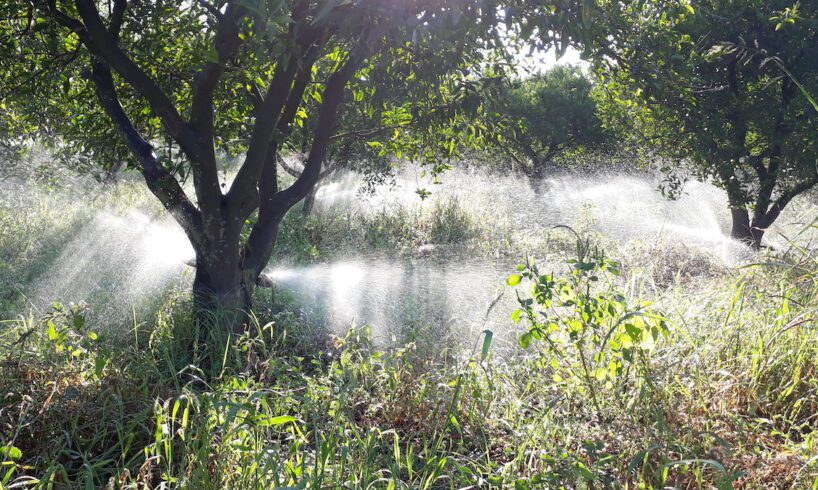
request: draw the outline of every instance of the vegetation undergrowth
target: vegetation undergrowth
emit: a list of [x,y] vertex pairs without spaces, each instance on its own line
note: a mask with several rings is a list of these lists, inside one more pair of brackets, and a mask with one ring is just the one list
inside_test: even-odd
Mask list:
[[499,356],[496,327],[459,344],[475,344],[471,352],[434,345],[438,334],[406,336],[386,346],[365,326],[334,336],[303,317],[303,307],[282,289],[257,292],[253,335],[203,335],[195,329],[188,295],[171,292],[147,314],[107,321],[86,304],[56,304],[16,317],[24,299],[12,292],[44,274],[63,246],[98,210],[126,210],[141,198],[124,182],[93,206],[69,212],[52,198],[42,198],[24,220],[14,210],[24,204],[5,201],[1,210],[3,267],[0,274],[5,296],[0,334],[0,483],[1,487],[108,488],[589,488],[816,488],[818,468],[814,415],[818,409],[818,344],[814,329],[818,262],[808,250],[797,248],[758,255],[761,263],[732,271],[683,247],[634,242],[620,248],[596,231],[591,209],[576,223],[581,236],[572,249],[571,235],[557,229],[526,240],[526,231],[504,224],[501,210],[492,215],[453,199],[365,214],[323,213],[306,218],[293,213],[285,220],[278,260],[323,261],[360,248],[422,256],[424,247],[488,256],[536,253],[540,260],[527,259],[507,280],[518,294],[520,310],[505,312],[521,324],[518,348]]
[[501,210],[476,209],[456,196],[432,197],[428,202],[394,203],[375,210],[340,210],[332,208],[307,216],[292,212],[283,220],[280,232],[281,246],[275,250],[275,259],[300,262],[310,262],[347,256],[351,253],[383,253],[411,258],[445,256],[511,257],[533,248],[541,248],[547,238],[541,237],[520,239],[514,225]]
[[471,353],[426,349],[416,344],[385,347],[373,343],[368,327],[352,329],[342,336],[315,334],[306,339],[292,305],[261,305],[254,335],[208,337],[192,351],[187,347],[196,335],[187,297],[172,296],[148,323],[135,323],[120,333],[96,331],[86,319],[84,305],[55,305],[49,314],[5,322],[0,343],[2,482],[5,487],[212,488],[506,488],[758,488],[811,488],[818,484],[815,414],[818,410],[818,342],[814,333],[817,261],[806,253],[778,257],[777,262],[750,267],[693,299],[671,288],[653,304],[628,295],[615,276],[621,266],[585,240],[560,271],[542,274],[532,260],[509,277],[508,284],[517,287],[521,306],[512,316],[525,324],[519,356],[495,358],[490,329],[482,334]]

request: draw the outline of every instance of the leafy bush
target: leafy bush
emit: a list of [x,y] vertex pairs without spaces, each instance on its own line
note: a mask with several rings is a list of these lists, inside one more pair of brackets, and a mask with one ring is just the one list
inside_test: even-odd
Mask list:
[[588,395],[598,411],[602,410],[599,390],[603,388],[614,394],[622,393],[632,377],[636,378],[636,396],[628,403],[632,407],[650,385],[650,353],[661,338],[669,336],[666,319],[649,310],[650,302],[630,304],[626,297],[607,279],[607,275],[619,276],[619,264],[605,256],[603,251],[590,245],[590,241],[578,239],[576,258],[567,261],[571,272],[565,277],[556,277],[552,274],[541,274],[536,265],[530,262],[517,267],[518,272],[508,277],[507,284],[514,287],[524,281],[530,285],[530,297],[517,295],[520,308],[512,312],[512,319],[517,322],[524,321],[528,330],[520,337],[520,345],[527,349],[534,341],[543,343],[545,356],[539,361],[553,372],[552,380],[559,384],[578,383],[580,395]]

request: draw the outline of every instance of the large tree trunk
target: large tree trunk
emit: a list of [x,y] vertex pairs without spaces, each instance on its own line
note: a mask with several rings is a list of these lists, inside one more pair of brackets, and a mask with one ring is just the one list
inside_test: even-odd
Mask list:
[[761,248],[761,244],[765,229],[758,224],[754,219],[751,223],[749,212],[745,209],[731,206],[731,215],[732,219],[731,234],[731,238],[738,241],[757,250]]
[[751,221],[750,213],[747,207],[745,194],[735,173],[735,169],[729,166],[713,163],[717,166],[719,176],[726,192],[731,215],[731,238],[757,250],[761,248],[761,242],[767,226],[759,226],[759,218],[764,216],[763,211],[756,210]]
[[521,145],[522,150],[530,161],[531,167],[524,170],[531,186],[537,196],[541,194],[542,184],[548,173],[549,168],[553,160],[561,150],[557,144],[553,143],[546,149],[544,154],[537,153],[532,147],[525,145]]
[[257,280],[257,274],[251,273],[243,269],[241,255],[237,239],[225,238],[196,248],[196,271],[193,286],[194,303],[197,322],[208,327],[227,328],[238,334],[245,332],[249,325],[249,316],[252,305],[252,293]]
[[543,183],[546,173],[546,165],[544,161],[538,157],[530,158],[531,168],[523,167],[523,170],[528,180],[530,186],[537,197],[541,197]]

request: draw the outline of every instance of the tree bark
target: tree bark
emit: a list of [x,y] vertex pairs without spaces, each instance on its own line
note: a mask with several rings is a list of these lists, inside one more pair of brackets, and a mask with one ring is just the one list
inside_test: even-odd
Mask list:
[[761,243],[766,227],[760,227],[756,220],[751,221],[749,213],[747,209],[736,207],[731,205],[730,211],[732,220],[731,233],[731,238],[740,242],[757,250],[761,248]]
[[204,330],[214,328],[230,331],[238,334],[243,333],[249,325],[249,316],[252,306],[253,291],[258,277],[247,274],[243,267],[240,240],[242,227],[224,220],[219,221],[217,234],[213,235],[208,234],[194,246],[196,257],[196,270],[192,290],[194,302],[194,318]]
[[319,189],[321,181],[319,181],[308,191],[303,200],[302,210],[303,216],[308,216],[312,215],[314,208],[317,193]]
[[212,254],[208,254],[212,263],[207,266],[199,265],[198,253],[196,271],[192,289],[195,310],[194,315],[197,322],[207,328],[214,328],[231,331],[236,334],[243,334],[250,326],[249,320],[252,307],[252,298],[255,285],[246,281],[242,270],[238,267],[233,267],[233,260],[215,259]]

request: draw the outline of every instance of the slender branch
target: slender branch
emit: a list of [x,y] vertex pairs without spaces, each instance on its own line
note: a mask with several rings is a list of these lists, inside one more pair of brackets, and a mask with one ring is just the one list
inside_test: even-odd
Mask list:
[[334,130],[339,107],[343,101],[343,91],[346,84],[357,68],[357,60],[356,56],[350,56],[342,68],[333,74],[328,81],[322,97],[324,101],[321,106],[318,122],[310,152],[304,166],[304,169],[298,179],[288,188],[280,192],[276,197],[277,204],[288,209],[302,198],[317,179],[327,153],[330,139]]
[[197,243],[200,239],[198,234],[202,223],[201,213],[190,201],[176,179],[161,167],[157,161],[153,148],[139,133],[135,128],[119,102],[110,68],[98,60],[93,60],[92,65],[92,77],[98,99],[104,110],[111,119],[136,158],[147,185],[152,192],[181,225],[193,243]]
[[[322,169],[317,180],[319,182],[327,177],[335,171],[337,166],[332,159],[322,165]],[[297,178],[303,173],[303,166],[301,170],[300,170],[292,166],[284,160],[277,161],[285,171],[291,176]]]
[[114,39],[119,40],[121,29],[124,21],[124,17],[128,4],[127,0],[114,0],[114,4],[109,24],[109,31]]
[[500,140],[497,140],[492,143],[497,146],[509,157],[518,165],[523,172],[527,172],[527,163],[517,156],[517,152],[511,147]]
[[56,0],[46,0],[39,8],[43,9],[46,14],[50,16],[59,24],[67,28],[76,34],[84,44],[90,43],[90,39],[81,22],[65,14],[56,7]]
[[343,133],[336,134],[331,137],[331,141],[343,140],[350,138],[364,139],[397,129],[410,127],[411,123],[408,124],[404,123],[402,124],[398,124],[386,126],[382,126],[375,128],[371,128],[364,130],[353,130]]
[[292,206],[302,199],[317,181],[328,150],[330,139],[335,128],[336,121],[344,96],[344,88],[358,67],[359,60],[357,56],[351,54],[344,65],[329,78],[322,96],[322,102],[310,152],[303,171],[291,186],[279,192],[259,210],[259,220],[252,230],[245,248],[245,269],[259,273],[269,258],[275,238],[277,223]]
[[[312,61],[306,65],[302,67],[299,74],[296,78],[287,101],[280,117],[277,123],[274,137],[271,146],[275,146],[277,152],[279,140],[283,141],[290,133],[292,124],[300,106],[307,87],[312,78]],[[259,194],[262,201],[271,199],[277,191],[277,186],[274,191],[267,181],[275,176],[276,158],[267,158],[259,183]]]
[[130,85],[146,99],[154,112],[162,121],[167,130],[189,157],[195,157],[197,153],[196,140],[189,124],[182,118],[172,101],[154,81],[120,49],[116,40],[102,22],[93,0],[75,0],[76,6],[82,20],[81,24],[74,19],[68,18],[64,14],[60,16],[64,25],[74,26],[73,30],[80,35],[80,39],[93,54],[99,56],[127,81]]
[[251,104],[257,116],[259,111],[262,106],[264,101],[264,97],[255,81],[250,81],[247,88],[247,94]]
[[196,130],[203,132],[203,137],[212,139],[213,123],[213,94],[224,72],[226,63],[235,57],[240,45],[239,30],[237,23],[238,8],[231,4],[227,8],[225,13],[221,17],[216,29],[214,44],[218,59],[207,63],[196,75],[192,89],[193,97],[191,108],[191,123]]
[[234,202],[230,204],[238,206],[238,214],[242,220],[247,218],[256,208],[262,207],[275,196],[278,191],[277,180],[277,171],[278,149],[281,143],[290,132],[292,123],[302,102],[305,91],[312,78],[312,60],[300,69],[294,81],[285,105],[277,122],[275,130],[268,147],[268,152],[262,167],[258,182],[258,192],[248,192],[237,195],[240,200],[238,204]]
[[295,178],[299,177],[303,171],[303,168],[299,170],[292,166],[283,159],[278,162],[287,173],[291,176]]
[[777,184],[779,170],[783,157],[783,148],[791,131],[786,122],[785,117],[788,111],[788,107],[794,95],[794,90],[788,79],[782,79],[780,93],[781,97],[780,106],[773,132],[772,145],[770,149],[764,153],[769,162],[768,166],[764,166],[761,157],[752,162],[759,179],[759,187],[753,219],[754,223],[762,223],[767,228],[778,216],[791,197],[783,203],[771,202],[773,193]]

